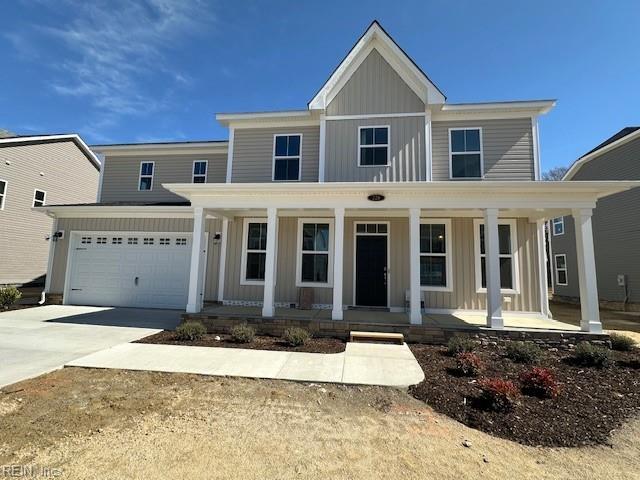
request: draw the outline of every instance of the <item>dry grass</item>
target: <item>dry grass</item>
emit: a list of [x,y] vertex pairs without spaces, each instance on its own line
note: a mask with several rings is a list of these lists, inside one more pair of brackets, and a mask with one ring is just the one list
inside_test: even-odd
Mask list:
[[[0,464],[32,464],[63,468],[63,478],[191,478],[259,479],[316,478],[407,478],[462,479],[469,478],[576,479],[635,479],[640,468],[640,420],[634,421],[613,435],[611,447],[572,449],[550,449],[526,447],[478,432],[440,415],[403,392],[394,389],[336,386],[139,372],[89,370],[69,368],[7,388],[0,396]],[[472,442],[470,449],[461,445],[464,439]]]

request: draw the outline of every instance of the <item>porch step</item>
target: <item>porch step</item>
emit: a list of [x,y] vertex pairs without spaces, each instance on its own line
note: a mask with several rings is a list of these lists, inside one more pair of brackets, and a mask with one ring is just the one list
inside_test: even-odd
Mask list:
[[404,343],[404,338],[403,334],[399,333],[373,332],[357,331],[350,331],[350,342],[386,342],[402,344]]

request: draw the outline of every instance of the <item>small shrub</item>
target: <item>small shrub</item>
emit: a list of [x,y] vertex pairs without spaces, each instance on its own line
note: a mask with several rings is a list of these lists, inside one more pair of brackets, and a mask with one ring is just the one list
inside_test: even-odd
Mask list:
[[290,327],[285,330],[283,336],[284,341],[291,346],[296,347],[304,345],[309,339],[310,335],[307,330],[297,327]]
[[468,338],[464,337],[452,337],[447,344],[447,348],[448,354],[454,356],[458,354],[458,353],[471,352],[475,350],[477,346],[476,342]]
[[179,325],[176,329],[176,338],[180,340],[187,341],[192,341],[200,339],[206,334],[206,328],[199,322],[193,321],[189,321]]
[[456,370],[460,375],[467,376],[477,376],[484,368],[484,363],[478,355],[472,352],[462,352],[455,355],[456,361]]
[[478,384],[482,392],[480,398],[481,402],[485,407],[495,411],[509,411],[514,407],[520,395],[518,390],[514,383],[508,380],[504,380],[499,378],[481,380]]
[[506,356],[513,361],[517,363],[531,364],[536,363],[540,360],[542,353],[539,347],[536,344],[519,341],[515,341],[507,344],[506,351]]
[[231,330],[231,337],[234,342],[241,343],[249,343],[253,341],[256,333],[254,328],[245,324],[235,325]]
[[535,396],[542,398],[556,398],[559,392],[560,388],[556,378],[553,372],[547,368],[533,367],[532,369],[524,372],[520,375],[519,379],[522,385],[522,389],[524,394]]
[[5,309],[12,305],[22,297],[21,293],[16,287],[12,286],[8,286],[0,289],[0,305]]
[[629,351],[633,349],[635,345],[635,340],[628,336],[622,334],[616,333],[611,333],[610,335],[611,345],[613,350],[622,351]]
[[574,360],[579,365],[590,367],[596,367],[600,368],[608,366],[611,362],[611,351],[607,348],[594,345],[588,342],[580,342],[577,346],[574,352]]

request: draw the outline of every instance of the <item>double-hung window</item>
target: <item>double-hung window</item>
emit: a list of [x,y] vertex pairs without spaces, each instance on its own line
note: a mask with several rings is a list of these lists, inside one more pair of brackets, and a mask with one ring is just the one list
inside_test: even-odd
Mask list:
[[45,191],[37,189],[35,189],[34,192],[33,203],[33,207],[40,207],[45,205],[46,193]]
[[566,254],[554,254],[555,261],[556,285],[560,285],[564,286],[568,285],[568,281],[566,259]]
[[559,236],[564,234],[564,217],[557,217],[552,220],[553,231],[553,235],[555,236]]
[[274,135],[273,181],[299,181],[301,177],[300,175],[302,134],[288,134],[286,135]]
[[298,228],[297,276],[297,286],[329,286],[332,282],[332,267],[333,219],[299,219]]
[[466,128],[462,129],[449,129],[450,156],[450,179],[475,179],[482,178],[483,174],[482,132],[482,128]]
[[451,224],[449,219],[422,219],[420,227],[420,283],[423,290],[449,291],[451,284],[451,240],[450,236]]
[[366,126],[364,127],[359,127],[358,148],[358,166],[364,167],[373,166],[385,166],[389,165],[389,126]]
[[[516,244],[517,235],[515,220],[499,220],[498,224],[499,252],[499,267],[501,291],[504,293],[518,293],[519,289],[518,282],[517,242]],[[481,220],[476,220],[474,227],[475,233],[474,237],[476,256],[476,282],[479,291],[486,291],[486,262],[485,239],[485,226]]]
[[202,161],[197,160],[193,162],[193,168],[192,183],[206,183],[207,171],[208,162],[206,160]]
[[154,162],[141,162],[140,166],[139,183],[139,191],[151,191],[152,189],[154,170]]
[[265,277],[265,268],[267,241],[267,226],[266,219],[245,219],[243,237],[242,280],[242,284],[263,284]]
[[5,206],[5,202],[7,191],[7,182],[3,180],[0,180],[0,210],[3,210]]

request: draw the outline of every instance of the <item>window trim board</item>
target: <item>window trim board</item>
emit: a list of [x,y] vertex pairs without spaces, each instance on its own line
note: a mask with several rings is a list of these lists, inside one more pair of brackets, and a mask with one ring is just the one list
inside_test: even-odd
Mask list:
[[[512,270],[513,288],[509,289],[500,289],[500,294],[520,294],[520,270],[519,263],[518,240],[517,219],[505,219],[498,218],[498,225],[510,225],[511,230]],[[486,293],[487,289],[482,286],[481,264],[480,241],[480,225],[484,223],[484,219],[475,218],[473,222],[474,256],[474,262],[476,289],[476,293]]]
[[[452,257],[453,259],[452,250],[452,235],[451,218],[420,218],[420,225],[425,224],[445,224],[445,247],[446,251],[444,255],[446,263],[446,268],[447,282],[445,287],[438,286],[420,286],[421,291],[452,292],[453,290],[453,272]],[[423,255],[432,255],[430,254],[424,254],[420,251],[420,258]],[[443,256],[440,254],[436,254],[433,256]]]
[[[553,236],[561,236],[565,234],[565,231],[564,216],[560,216],[562,217],[557,217],[552,219],[551,223]],[[562,226],[562,230],[560,233],[556,233],[555,226],[556,224],[556,220],[559,220],[559,224],[563,225]]]
[[[467,126],[463,127],[452,127],[448,129],[448,141],[449,163],[449,180],[482,180],[485,176],[484,162],[483,133],[483,127],[477,126]],[[452,164],[453,154],[464,154],[466,153],[471,154],[480,154],[480,177],[453,177]],[[478,130],[479,132],[480,152],[453,152],[451,142],[451,135],[452,131],[465,131],[468,130]]]
[[[321,217],[315,218],[299,217],[297,224],[296,268],[296,276],[295,283],[296,287],[305,287],[332,288],[334,283],[334,272],[333,272],[335,236],[335,219],[332,217]],[[304,223],[329,223],[329,240],[327,283],[311,282],[302,281],[302,253],[303,227]]]
[[[391,166],[390,149],[391,151],[391,131],[390,124],[385,125],[359,125],[357,133],[357,166],[360,168],[378,168],[387,167]],[[387,147],[387,163],[383,165],[361,165],[361,148]],[[382,144],[361,145],[361,130],[368,128],[387,128],[387,144]]]
[[[556,283],[556,285],[561,286],[569,286],[568,277],[568,270],[567,263],[566,254],[562,253],[563,254],[554,254],[554,276]],[[565,272],[565,283],[559,283],[558,273],[561,269]],[[557,257],[564,257],[564,268],[560,269],[558,268]]]
[[[241,243],[241,262],[240,285],[249,286],[263,286],[265,282],[262,280],[251,280],[246,278],[246,271],[248,248],[248,238],[247,236],[249,223],[261,223],[268,224],[267,217],[245,217],[243,220],[242,236]],[[278,233],[276,227],[276,239]],[[278,221],[276,221],[276,226],[277,228]]]
[[4,210],[5,209],[7,194],[8,188],[8,184],[9,182],[3,179],[0,179],[0,182],[4,182],[4,190],[0,198],[0,211]]
[[[153,190],[153,186],[156,168],[155,170],[155,161],[149,161],[141,160],[140,163],[139,171],[138,182],[137,188],[139,192],[149,192]],[[143,190],[139,187],[141,187],[141,181],[143,177],[142,172],[142,165],[147,163],[151,163],[153,165],[152,169],[152,173],[150,176],[148,175],[143,176],[146,178],[150,177],[151,178],[150,189],[148,190]]]
[[[302,170],[303,148],[303,133],[274,133],[273,136],[272,159],[272,176],[271,178],[272,182],[284,183],[289,182],[300,182],[302,179]],[[289,137],[292,136],[299,136],[300,140],[299,151],[299,156],[278,156],[277,159],[298,159],[299,163],[298,174],[298,178],[293,180],[276,180],[275,177],[276,151],[276,141],[277,137]]]
[[[47,192],[44,190],[36,188],[34,188],[34,192],[32,202],[32,208],[45,206],[46,204],[46,200]],[[41,201],[36,199],[36,193],[38,192],[42,192],[43,194],[42,205],[35,205],[36,201],[40,202]]]
[[[192,183],[195,183],[195,178],[196,176],[200,177],[204,176],[204,180],[205,179],[204,183],[207,183],[208,175],[209,172],[208,167],[208,160],[204,159],[199,159],[201,160],[194,160],[192,164],[192,173],[191,177]],[[195,164],[198,163],[205,163],[205,173],[196,175],[194,172],[195,170]],[[155,168],[154,166],[154,170],[155,172]]]

